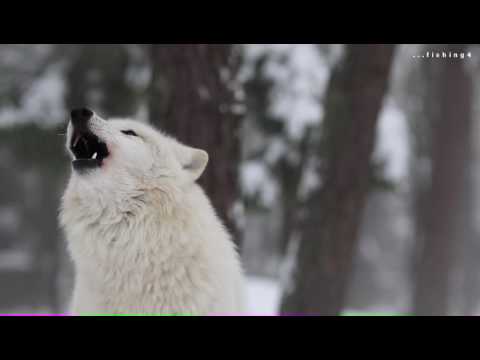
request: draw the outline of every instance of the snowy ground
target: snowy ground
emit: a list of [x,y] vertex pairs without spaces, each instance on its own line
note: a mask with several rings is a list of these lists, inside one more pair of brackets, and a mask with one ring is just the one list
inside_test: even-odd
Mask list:
[[277,281],[262,277],[253,276],[249,276],[247,280],[247,307],[249,315],[276,315],[279,303],[280,293],[280,288]]
[[[278,306],[280,294],[280,288],[278,282],[274,280],[265,277],[249,276],[247,280],[247,303],[248,315],[258,316],[267,315],[276,315],[276,313]],[[18,309],[9,309],[7,311],[0,309],[0,313],[19,314],[47,314],[49,313],[48,309],[16,308]]]
[[[247,315],[256,316],[273,316],[278,315],[278,310],[280,298],[280,287],[277,280],[264,277],[252,276],[248,276],[247,281]],[[349,309],[343,314],[348,315],[387,315],[402,314],[396,312],[391,309],[387,308],[376,307],[370,311],[363,310],[359,311],[353,309]],[[20,308],[15,310],[9,309],[8,313],[25,314],[32,314],[36,313],[45,314],[49,313],[48,309],[26,309]],[[0,308],[0,313],[4,313],[1,310]]]
[[[252,276],[248,276],[247,281],[247,305],[248,315],[259,316],[273,316],[278,315],[278,310],[280,298],[280,293],[281,289],[277,280],[264,277]],[[346,309],[343,313],[344,316],[361,316],[365,315],[372,316],[382,316],[403,315],[407,315],[407,311],[399,311],[397,309],[387,306],[372,306],[372,309]]]

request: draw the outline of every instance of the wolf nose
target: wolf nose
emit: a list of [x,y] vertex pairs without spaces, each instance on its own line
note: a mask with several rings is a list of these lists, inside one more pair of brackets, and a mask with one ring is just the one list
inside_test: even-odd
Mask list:
[[87,108],[81,108],[79,109],[73,109],[71,112],[71,120],[74,126],[79,127],[86,125],[87,121],[94,115],[93,111]]

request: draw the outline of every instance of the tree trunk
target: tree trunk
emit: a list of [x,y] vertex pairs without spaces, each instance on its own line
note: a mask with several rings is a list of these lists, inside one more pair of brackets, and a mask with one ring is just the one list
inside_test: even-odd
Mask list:
[[199,180],[212,202],[220,217],[233,235],[235,243],[240,247],[240,238],[233,214],[234,206],[239,199],[238,168],[240,160],[239,131],[240,120],[232,111],[234,100],[233,90],[229,83],[234,77],[237,67],[232,54],[232,45],[227,45],[188,44],[183,45],[151,45],[152,78],[149,103],[150,121],[185,144],[202,149],[208,152],[210,160],[205,172]]
[[68,109],[83,107],[89,107],[100,113],[104,113],[104,117],[122,117],[133,116],[138,107],[138,96],[127,79],[127,75],[130,64],[130,57],[125,44],[78,44],[61,47],[62,55],[68,59],[66,75],[67,89],[65,96],[65,104]]
[[[432,160],[431,185],[428,195],[424,242],[421,247],[414,291],[413,310],[416,315],[447,315],[449,311],[449,297],[453,268],[463,256],[461,252],[472,233],[471,207],[469,202],[471,197],[470,172],[472,121],[471,117],[472,103],[472,85],[470,77],[466,71],[464,60],[456,59],[433,59],[429,65],[438,67],[438,72],[432,83],[432,101],[428,102],[432,108],[430,112],[432,128]],[[448,51],[464,51],[466,47],[459,45],[449,45]]]
[[374,147],[377,119],[387,87],[394,49],[394,45],[347,45],[344,59],[334,68],[328,87],[322,131],[322,140],[318,153],[322,166],[320,174],[322,181],[321,187],[311,195],[306,207],[307,213],[301,230],[296,269],[293,274],[293,289],[287,289],[282,300],[281,312],[285,314],[339,315],[344,305],[348,281],[362,213],[369,185],[370,173],[370,158]]

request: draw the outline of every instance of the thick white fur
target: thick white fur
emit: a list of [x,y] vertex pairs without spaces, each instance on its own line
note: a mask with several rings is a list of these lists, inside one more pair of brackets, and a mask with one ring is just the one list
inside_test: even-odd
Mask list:
[[[90,129],[107,144],[110,153],[102,167],[83,174],[73,171],[62,200],[60,222],[66,234],[69,250],[75,265],[76,276],[71,310],[75,314],[94,313],[98,314],[117,313],[217,315],[216,314],[242,314],[244,301],[243,275],[238,255],[228,234],[203,191],[195,182],[202,173],[209,159],[206,152],[188,147],[144,124],[135,121],[116,119],[106,121],[95,115],[89,122]],[[134,130],[139,137],[124,135],[121,130]],[[67,132],[67,148],[72,135],[71,123]]]

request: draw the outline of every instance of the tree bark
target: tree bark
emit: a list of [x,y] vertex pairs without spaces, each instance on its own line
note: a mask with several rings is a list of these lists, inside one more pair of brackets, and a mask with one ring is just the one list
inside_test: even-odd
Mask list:
[[[414,290],[413,303],[413,312],[417,315],[447,315],[449,311],[449,299],[453,268],[463,256],[461,251],[472,236],[471,199],[470,175],[472,120],[471,116],[472,106],[472,81],[465,68],[465,60],[455,59],[434,59],[430,65],[437,67],[438,72],[432,83],[431,91],[432,101],[429,102],[432,128],[432,160],[431,183],[426,204],[425,237],[421,249]],[[448,45],[447,51],[464,51],[466,46],[456,45]]]
[[76,44],[62,47],[57,51],[63,51],[62,55],[68,59],[66,72],[67,90],[65,97],[65,104],[68,109],[83,107],[93,108],[100,113],[104,113],[104,117],[122,117],[133,116],[138,107],[138,95],[127,80],[127,74],[130,62],[126,44]]
[[299,314],[338,315],[344,306],[348,281],[362,213],[369,185],[370,173],[370,160],[374,145],[377,120],[387,86],[394,50],[394,45],[348,45],[343,60],[334,69],[327,89],[326,110],[322,128],[322,142],[317,152],[322,164],[320,171],[322,184],[318,190],[311,195],[306,207],[307,213],[301,230],[296,269],[293,273],[293,289],[287,289],[282,300],[281,310],[282,314]]
[[238,168],[240,160],[240,151],[239,134],[240,118],[231,110],[234,103],[234,92],[229,83],[233,80],[237,69],[232,45],[184,44],[180,45],[151,45],[152,79],[149,94],[149,111],[150,121],[185,144],[205,150],[209,155],[209,163],[199,182],[204,188],[217,212],[232,234],[236,244],[240,249],[240,233],[236,226],[233,212],[235,203],[239,200]]

